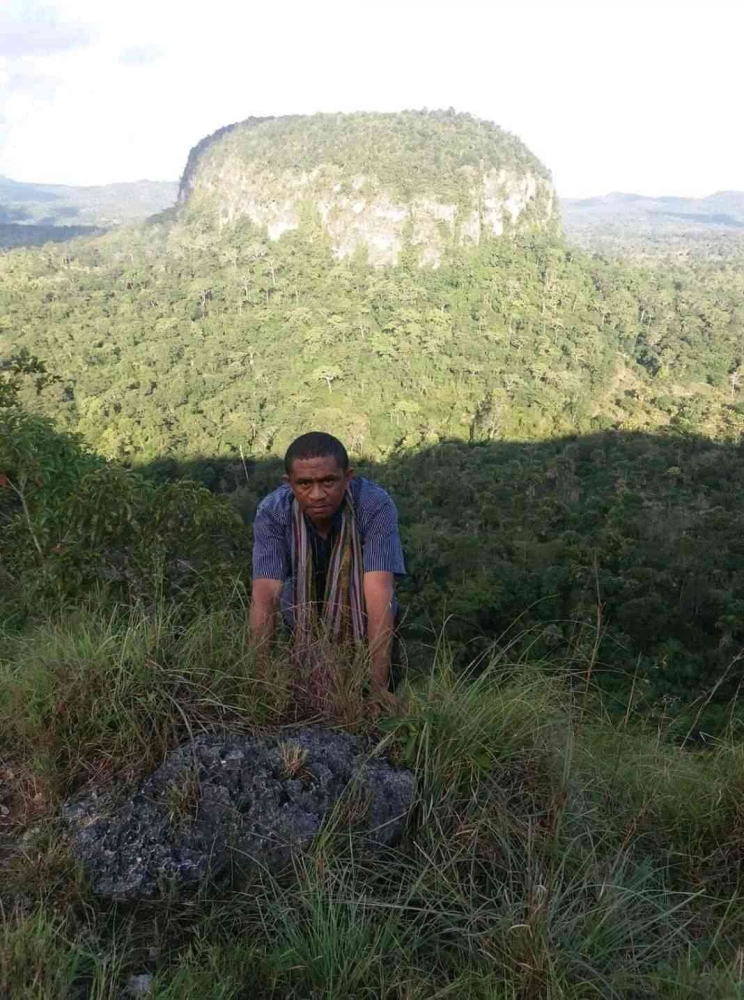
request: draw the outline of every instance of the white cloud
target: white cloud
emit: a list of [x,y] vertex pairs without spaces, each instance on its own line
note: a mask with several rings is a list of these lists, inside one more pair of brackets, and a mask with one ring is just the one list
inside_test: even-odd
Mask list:
[[163,51],[158,45],[144,45],[140,46],[131,46],[122,50],[119,56],[119,60],[122,65],[133,67],[149,66],[158,61],[163,56]]
[[744,6],[737,0],[688,1],[687,8],[673,0],[537,0],[520,6],[507,0],[461,0],[456,5],[440,0],[380,0],[365,4],[341,0],[209,1],[128,0],[124,5],[91,0],[59,0],[52,24],[83,27],[80,44],[41,51],[38,32],[22,60],[30,84],[2,97],[0,112],[6,119],[5,135],[0,128],[0,172],[23,179],[88,184],[128,178],[178,178],[191,145],[221,125],[252,115],[454,106],[494,121],[521,136],[553,171],[561,193],[586,196],[611,190],[704,194],[721,187],[744,188],[744,136],[738,128],[741,89],[738,39],[744,26]]
[[31,55],[45,55],[77,48],[88,43],[90,39],[90,31],[83,23],[62,18],[56,8],[26,0],[12,0],[0,13],[0,57],[16,59]]

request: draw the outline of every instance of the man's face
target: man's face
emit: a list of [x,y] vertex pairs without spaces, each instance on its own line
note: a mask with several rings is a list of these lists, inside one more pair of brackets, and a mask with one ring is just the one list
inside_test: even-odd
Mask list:
[[353,475],[353,469],[343,470],[333,456],[297,459],[293,463],[289,474],[285,477],[302,511],[308,515],[311,521],[321,523],[329,521],[341,506],[348,483]]

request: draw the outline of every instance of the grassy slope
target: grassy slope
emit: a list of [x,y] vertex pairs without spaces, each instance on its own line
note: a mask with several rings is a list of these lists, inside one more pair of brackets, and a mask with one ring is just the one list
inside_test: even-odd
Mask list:
[[[290,721],[295,715],[282,656],[260,666],[244,646],[241,619],[222,612],[181,627],[169,612],[108,617],[93,611],[38,624],[22,635],[5,636],[0,657],[0,752],[7,837],[0,872],[0,997],[24,998],[117,997],[131,974],[154,973],[154,997],[163,998],[347,998],[688,997],[729,998],[742,995],[740,939],[744,911],[739,900],[742,753],[734,738],[694,753],[666,741],[663,729],[648,731],[630,718],[615,726],[600,716],[591,695],[590,663],[571,680],[550,678],[537,664],[493,662],[476,676],[453,676],[444,645],[432,650],[432,673],[410,679],[401,716],[373,727],[352,687],[338,692],[326,707],[329,722],[367,732],[418,773],[417,817],[401,847],[374,861],[353,853],[341,822],[333,823],[292,873],[280,878],[260,877],[228,894],[206,891],[194,899],[111,907],[92,899],[54,818],[57,802],[86,781],[107,782],[115,773],[132,781],[191,730],[222,723],[247,728]],[[19,842],[15,835],[32,823],[34,831]]]

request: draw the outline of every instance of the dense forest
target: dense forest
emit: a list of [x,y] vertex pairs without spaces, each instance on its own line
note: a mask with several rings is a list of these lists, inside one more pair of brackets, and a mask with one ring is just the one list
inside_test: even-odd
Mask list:
[[741,377],[744,276],[738,262],[716,260],[647,269],[591,257],[557,240],[541,237],[496,240],[456,252],[438,269],[418,268],[413,247],[408,261],[394,269],[371,269],[358,259],[334,260],[320,233],[290,233],[273,243],[243,223],[225,231],[161,221],[96,239],[0,256],[0,330],[8,347],[26,347],[54,364],[65,382],[33,404],[66,428],[77,430],[104,456],[134,463],[166,456],[279,452],[308,423],[335,427],[357,453],[375,457],[451,437],[467,440],[529,440],[604,429],[643,430],[664,427],[735,440],[742,426]]
[[[43,358],[59,379],[37,393],[30,379],[18,392],[26,409],[53,419],[58,430],[79,434],[92,451],[158,483],[188,475],[231,501],[248,527],[256,501],[280,480],[273,458],[307,427],[329,429],[345,439],[358,465],[390,488],[399,503],[411,577],[403,583],[411,644],[425,644],[443,619],[464,660],[498,642],[513,642],[539,657],[594,647],[599,606],[602,643],[597,673],[605,669],[607,688],[666,712],[677,712],[715,684],[742,644],[742,567],[738,502],[744,469],[739,441],[744,422],[741,388],[744,271],[737,260],[712,259],[648,268],[588,255],[553,236],[516,236],[455,248],[437,269],[419,267],[414,246],[395,268],[372,268],[359,256],[337,260],[314,222],[273,242],[245,222],[223,231],[198,218],[181,221],[167,218],[88,240],[0,257],[0,321],[6,343]],[[66,564],[79,556],[65,546],[53,559],[60,580],[82,580]],[[49,549],[83,528],[55,528],[45,527]],[[727,703],[738,682],[733,672],[717,690],[717,701]],[[231,568],[247,583],[248,545]],[[104,578],[126,579],[108,566]]]

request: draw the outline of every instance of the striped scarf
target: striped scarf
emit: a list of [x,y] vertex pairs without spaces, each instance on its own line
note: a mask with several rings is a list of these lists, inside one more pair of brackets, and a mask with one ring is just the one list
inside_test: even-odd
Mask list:
[[[296,499],[292,500],[292,541],[293,597],[295,623],[294,648],[306,649],[319,636],[329,637],[335,644],[353,640],[355,644],[363,642],[366,636],[363,584],[363,565],[361,545],[351,493],[347,490],[342,507],[341,525],[332,548],[324,595],[317,595],[312,550],[304,515]],[[319,614],[319,603],[322,599],[323,605]]]

